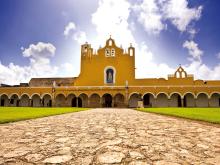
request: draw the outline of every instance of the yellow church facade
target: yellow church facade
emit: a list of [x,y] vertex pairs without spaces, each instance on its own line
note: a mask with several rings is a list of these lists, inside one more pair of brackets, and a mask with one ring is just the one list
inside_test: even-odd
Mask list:
[[29,83],[15,86],[9,86],[5,85],[0,87],[0,106],[39,107],[133,107],[143,106],[146,107],[220,107],[220,80],[194,80],[193,75],[187,74],[181,66],[176,71],[173,75],[168,75],[167,79],[161,78],[157,78],[135,79],[135,48],[131,46],[126,50],[116,46],[115,41],[110,37],[106,42],[105,46],[101,48],[96,52],[93,49],[90,44],[86,43],[81,46],[81,67],[79,77],[57,78],[32,78]]

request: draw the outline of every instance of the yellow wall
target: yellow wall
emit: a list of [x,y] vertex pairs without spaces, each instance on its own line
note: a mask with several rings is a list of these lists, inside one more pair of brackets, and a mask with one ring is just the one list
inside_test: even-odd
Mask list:
[[[48,92],[54,99],[58,94],[62,94],[66,97],[72,93],[78,96],[84,92],[88,97],[96,92],[101,98],[105,93],[109,93],[113,96],[119,93],[123,94],[127,99],[133,93],[138,93],[143,95],[146,93],[151,93],[155,96],[163,92],[170,96],[174,93],[179,93],[183,97],[187,93],[191,93],[195,96],[202,92],[207,94],[210,98],[213,93],[220,93],[220,80],[206,80],[208,81],[200,80],[194,80],[193,74],[188,76],[181,66],[178,68],[174,75],[169,75],[167,79],[161,78],[135,79],[135,50],[131,45],[128,50],[124,50],[116,46],[115,41],[110,38],[106,41],[106,45],[102,48],[101,48],[96,52],[94,52],[90,44],[85,44],[81,46],[81,72],[79,76],[73,81],[72,86],[61,87],[57,87],[54,93],[51,87],[0,87],[0,97],[4,94],[8,95],[9,99],[12,94],[17,94],[20,98],[25,92],[30,97],[36,93],[42,98]],[[108,66],[114,67],[116,71],[115,84],[104,84],[104,69]],[[105,53],[106,49],[115,49],[115,56],[106,57]],[[184,78],[184,76],[177,77],[178,73],[182,73],[186,74]],[[125,87],[127,79],[129,87],[127,90]]]

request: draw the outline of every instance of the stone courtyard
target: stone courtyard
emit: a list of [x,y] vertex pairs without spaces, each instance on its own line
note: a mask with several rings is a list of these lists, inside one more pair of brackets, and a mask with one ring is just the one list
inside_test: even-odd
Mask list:
[[78,165],[101,164],[118,164],[141,165],[163,165],[194,164],[215,165],[220,164],[220,127],[217,125],[170,117],[141,112],[129,109],[94,109],[86,111],[49,117],[0,125],[0,164],[74,164]]

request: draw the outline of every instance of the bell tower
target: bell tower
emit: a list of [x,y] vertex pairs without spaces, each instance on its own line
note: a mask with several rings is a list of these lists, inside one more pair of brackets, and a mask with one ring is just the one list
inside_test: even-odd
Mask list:
[[91,57],[92,55],[93,49],[91,48],[91,44],[89,44],[86,42],[85,44],[81,45],[81,57]]

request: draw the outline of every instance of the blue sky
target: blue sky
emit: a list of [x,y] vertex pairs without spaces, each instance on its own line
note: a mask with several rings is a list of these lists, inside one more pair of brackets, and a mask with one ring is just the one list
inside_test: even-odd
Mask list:
[[18,1],[10,0],[0,0],[0,83],[15,84],[22,82],[28,82],[31,77],[67,77],[78,76],[80,63],[80,45],[87,40],[96,49],[104,45],[105,41],[111,34],[118,46],[122,45],[125,50],[131,42],[136,48],[136,78],[161,77],[166,78],[167,74],[171,74],[180,64],[191,74],[195,74],[195,79],[220,79],[220,24],[219,11],[220,1],[216,0],[142,0],[135,1],[127,0],[99,0],[87,1],[83,0],[79,1],[75,0],[22,0]]

